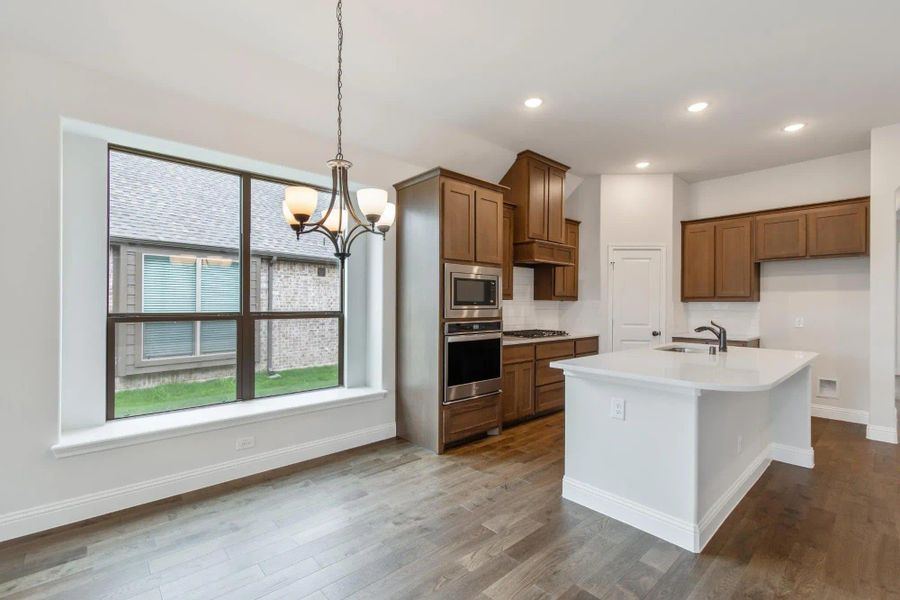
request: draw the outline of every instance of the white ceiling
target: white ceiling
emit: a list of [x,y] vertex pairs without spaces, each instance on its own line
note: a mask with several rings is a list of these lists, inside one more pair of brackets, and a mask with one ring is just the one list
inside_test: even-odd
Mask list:
[[[420,164],[465,165],[499,151],[506,165],[511,153],[528,147],[571,165],[577,174],[634,172],[633,163],[643,158],[653,163],[647,172],[675,172],[692,181],[867,148],[870,128],[900,121],[900,2],[893,0],[752,0],[599,0],[589,1],[489,0],[348,0],[345,4],[345,139]],[[6,0],[0,4],[0,39],[5,43],[326,134],[334,128],[335,5],[319,0],[79,0]],[[707,112],[689,115],[684,108],[698,99],[712,102]],[[529,112],[521,102],[531,94],[545,98],[544,107]],[[786,135],[780,127],[796,120],[810,124],[800,134]],[[494,179],[505,169],[492,167]]]

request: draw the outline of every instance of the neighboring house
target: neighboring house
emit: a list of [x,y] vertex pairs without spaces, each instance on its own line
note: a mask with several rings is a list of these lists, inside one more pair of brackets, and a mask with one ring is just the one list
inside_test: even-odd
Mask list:
[[[240,310],[240,177],[232,174],[114,150],[109,154],[110,312],[220,312]],[[330,242],[318,233],[297,238],[282,218],[283,185],[254,179],[251,188],[251,311],[319,311],[340,309],[340,271]],[[163,383],[230,377],[235,375],[236,324],[232,321],[170,322],[119,325],[116,334],[116,388],[123,389],[153,386]],[[259,320],[256,333],[256,371],[277,371],[338,363],[339,331],[337,319]],[[323,193],[320,200],[327,205],[328,197]]]

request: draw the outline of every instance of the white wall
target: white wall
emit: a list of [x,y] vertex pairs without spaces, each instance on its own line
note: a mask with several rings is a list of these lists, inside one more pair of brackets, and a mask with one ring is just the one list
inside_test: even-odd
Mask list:
[[[0,455],[6,457],[0,464],[0,539],[154,499],[200,483],[205,485],[366,439],[366,435],[386,436],[394,424],[394,239],[373,246],[368,258],[383,281],[373,281],[365,306],[369,315],[369,384],[382,386],[391,392],[383,400],[115,449],[59,459],[50,450],[60,434],[61,362],[79,351],[77,340],[61,350],[61,317],[70,318],[66,297],[61,298],[61,269],[81,257],[76,253],[61,253],[61,163],[62,119],[71,118],[277,165],[326,174],[324,161],[334,153],[334,141],[229,109],[29,55],[3,51],[0,55],[0,76],[8,93],[0,94],[0,167],[5,184],[0,239],[3,281],[10,282],[9,292],[0,296],[0,310],[9,315],[2,334],[7,343],[0,345],[0,377],[5,383],[0,404]],[[344,152],[354,161],[353,180],[393,191],[391,184],[424,169],[359,147],[348,146]],[[233,439],[240,435],[255,435],[257,447],[236,456]],[[95,204],[74,212],[89,220],[97,214]],[[105,289],[93,289],[98,307],[104,305]],[[88,259],[93,248],[84,250]]]
[[[844,258],[763,263],[761,267],[760,303],[687,303],[687,326],[691,328],[715,319],[733,333],[760,334],[762,346],[814,351],[820,354],[813,366],[814,390],[818,377],[837,378],[839,387],[839,398],[816,398],[817,413],[865,422],[869,408],[869,258]],[[690,184],[690,218],[701,218],[869,195],[869,151],[861,151],[728,177]],[[796,317],[804,318],[804,328],[794,327]]]
[[871,134],[871,177],[870,268],[871,288],[870,303],[870,380],[871,394],[867,437],[897,443],[897,411],[895,401],[895,387],[897,298],[897,237],[896,214],[900,192],[900,123],[892,126],[874,129]]
[[[608,250],[611,245],[639,245],[644,244],[664,247],[666,254],[666,328],[667,335],[672,331],[679,314],[674,294],[677,289],[673,276],[675,232],[673,225],[676,211],[684,210],[679,206],[676,210],[676,177],[670,174],[650,174],[646,175],[605,175],[587,178],[567,201],[567,215],[582,221],[580,233],[579,300],[573,303],[563,303],[561,323],[565,329],[584,332],[600,332],[601,351],[611,350],[608,326]],[[684,203],[684,190],[679,187],[678,202]]]

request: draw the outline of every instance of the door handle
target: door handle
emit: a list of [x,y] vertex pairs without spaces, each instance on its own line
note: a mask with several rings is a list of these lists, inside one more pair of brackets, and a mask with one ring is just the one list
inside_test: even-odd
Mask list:
[[661,332],[656,330],[652,331],[652,337],[656,337],[660,336]]

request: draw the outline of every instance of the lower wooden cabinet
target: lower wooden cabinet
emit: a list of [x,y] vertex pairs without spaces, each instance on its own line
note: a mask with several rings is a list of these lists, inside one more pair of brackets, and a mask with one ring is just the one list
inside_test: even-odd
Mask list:
[[598,352],[599,338],[594,336],[568,340],[529,344],[520,344],[504,346],[503,355],[502,390],[502,419],[505,424],[565,408],[565,380],[563,371],[549,367],[551,362],[577,356],[587,356]]
[[[716,345],[718,341],[705,338],[677,337],[672,337],[672,343],[692,343],[699,344]],[[748,341],[740,341],[728,340],[727,346],[731,347],[745,347],[758,348],[760,347],[760,343],[759,339]]]
[[502,375],[502,388],[503,422],[509,422],[534,415],[534,362],[524,362],[522,363],[504,365]]
[[501,426],[502,421],[500,393],[482,398],[442,406],[443,416],[443,440],[444,444],[460,440]]
[[541,386],[536,388],[535,397],[535,413],[541,413],[564,408],[565,402],[565,382]]

